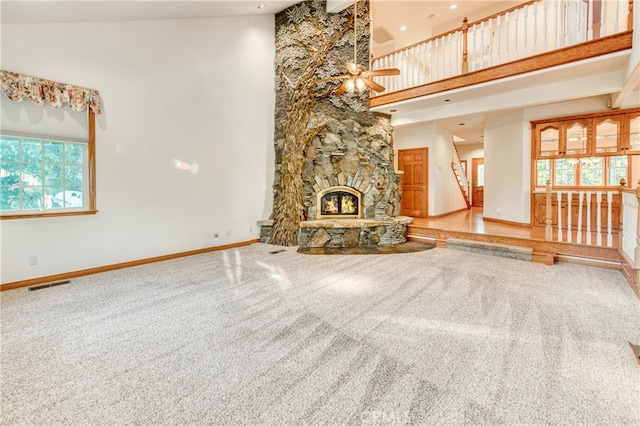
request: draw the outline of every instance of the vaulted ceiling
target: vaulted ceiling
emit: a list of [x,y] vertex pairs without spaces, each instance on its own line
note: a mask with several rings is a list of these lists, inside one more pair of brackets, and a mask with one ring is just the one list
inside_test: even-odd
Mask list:
[[[300,2],[297,0],[208,0],[186,1],[163,0],[123,1],[87,0],[77,1],[46,0],[42,1],[20,0],[1,0],[0,5],[0,23],[94,22],[244,16],[259,15],[272,15]],[[372,15],[372,55],[378,56],[458,27],[465,16],[471,22],[516,5],[523,1],[461,0],[370,0]],[[447,110],[442,102],[457,96],[456,113],[439,118],[439,124],[449,129],[460,139],[477,142],[481,140],[483,123],[489,113],[499,114],[506,108],[523,107],[540,92],[533,80],[514,79],[455,93],[438,95],[409,104],[402,105],[394,115],[394,126],[423,120],[417,116],[440,117]],[[580,75],[584,80],[600,68],[602,77],[621,71],[626,57],[615,56],[607,60],[587,63],[579,71],[570,66],[548,73],[539,73],[539,77],[552,85],[556,82],[572,81],[571,76]],[[328,9],[340,10],[353,4],[353,0],[328,0]],[[512,96],[505,101],[499,94],[519,90],[522,95],[513,105]],[[376,32],[387,38],[375,41]],[[604,88],[600,95],[607,96]]]

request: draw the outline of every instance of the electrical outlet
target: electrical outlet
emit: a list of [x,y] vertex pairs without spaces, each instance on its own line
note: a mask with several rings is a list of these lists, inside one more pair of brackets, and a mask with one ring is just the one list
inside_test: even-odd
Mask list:
[[232,235],[232,231],[231,230],[227,230],[229,231],[226,231],[226,236],[230,236]]
[[217,232],[213,232],[212,235],[213,238],[219,238],[219,233]]
[[253,228],[251,227],[249,227],[249,233],[252,233],[253,232]]
[[34,266],[38,265],[38,256],[29,256],[28,262],[29,260],[29,266]]

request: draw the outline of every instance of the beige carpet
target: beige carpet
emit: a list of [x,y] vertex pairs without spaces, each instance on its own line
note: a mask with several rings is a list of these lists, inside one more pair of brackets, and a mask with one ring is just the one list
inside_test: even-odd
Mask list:
[[572,424],[607,425],[640,424],[640,368],[629,345],[640,339],[640,304],[618,271],[563,264],[552,266],[438,248],[413,253],[384,255],[313,256],[297,253],[295,248],[256,245],[74,279],[69,284],[33,291],[22,289],[1,292],[1,425],[257,425],[340,424],[511,425]]

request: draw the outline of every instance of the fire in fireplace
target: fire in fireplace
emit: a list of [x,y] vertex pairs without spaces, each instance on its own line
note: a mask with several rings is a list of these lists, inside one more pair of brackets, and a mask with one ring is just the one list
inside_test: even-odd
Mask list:
[[318,219],[335,218],[361,218],[360,205],[361,197],[360,193],[352,188],[343,186],[328,188],[318,194],[318,198],[317,215]]

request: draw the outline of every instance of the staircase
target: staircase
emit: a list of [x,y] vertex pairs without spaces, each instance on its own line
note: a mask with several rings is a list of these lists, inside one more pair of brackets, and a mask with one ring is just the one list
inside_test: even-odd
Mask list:
[[463,197],[466,203],[468,209],[472,208],[469,195],[469,184],[466,173],[462,166],[455,142],[452,141],[453,147],[453,160],[451,164],[452,169],[457,181]]

